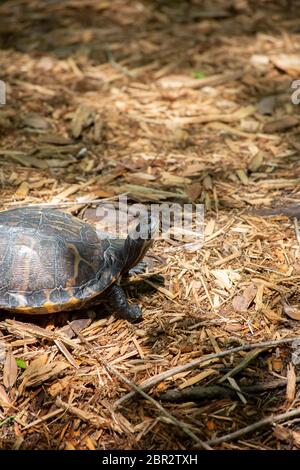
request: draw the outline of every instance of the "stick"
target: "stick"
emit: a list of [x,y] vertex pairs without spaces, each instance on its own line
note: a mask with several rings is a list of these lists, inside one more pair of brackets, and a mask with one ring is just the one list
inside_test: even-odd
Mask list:
[[26,430],[43,422],[44,422],[49,419],[54,417],[59,414],[63,413],[65,411],[63,408],[59,408],[49,413],[41,418],[35,420],[22,428],[22,431]]
[[[200,439],[190,430],[186,424],[178,420],[173,416],[161,405],[155,400],[146,393],[138,386],[128,379],[113,366],[107,363],[101,356],[98,352],[80,333],[73,330],[74,332],[82,342],[84,342],[88,349],[96,354],[100,361],[104,366],[107,370],[112,372],[121,380],[135,390],[135,392],[140,394],[149,401],[174,425],[178,427],[186,434],[190,437],[201,447],[206,450],[212,450],[210,446]],[[70,323],[68,322],[70,327],[73,329]]]
[[295,417],[296,416],[300,415],[300,408],[299,408],[277,415],[272,415],[257,422],[252,424],[232,433],[223,436],[218,438],[206,441],[206,444],[211,446],[225,442],[231,441],[242,436],[258,429],[264,426]]
[[[295,337],[293,338],[287,338],[279,340],[249,344],[242,345],[238,347],[229,349],[221,352],[212,354],[206,355],[198,359],[192,361],[186,364],[180,365],[155,376],[149,379],[140,385],[141,390],[147,390],[168,378],[177,374],[194,368],[209,360],[226,356],[235,353],[242,351],[247,351],[258,348],[270,348],[278,345],[287,343],[295,341],[296,339],[300,339],[300,337]],[[137,393],[132,391],[121,398],[115,402],[114,406],[117,407],[132,397]]]
[[206,443],[200,439],[190,430],[186,424],[176,418],[172,415],[154,399],[142,390],[135,384],[118,371],[112,366],[108,364],[104,365],[108,370],[112,372],[120,379],[153,404],[171,423],[179,428],[196,442],[203,448],[207,450],[212,450],[210,446]]
[[[236,398],[236,391],[229,386],[212,385],[214,386],[196,386],[190,387],[184,390],[180,390],[174,389],[166,391],[159,396],[159,399],[163,401],[176,402],[197,401],[220,398]],[[280,379],[265,383],[259,383],[252,385],[241,387],[241,392],[246,395],[263,392],[286,386],[287,382],[287,379]],[[300,377],[296,377],[296,382],[300,383]]]

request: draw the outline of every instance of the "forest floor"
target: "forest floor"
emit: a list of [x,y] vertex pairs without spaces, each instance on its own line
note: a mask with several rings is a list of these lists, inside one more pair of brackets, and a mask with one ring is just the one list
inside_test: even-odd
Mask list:
[[[6,83],[6,104],[0,107],[0,186],[2,210],[34,203],[50,205],[70,212],[92,223],[97,223],[97,209],[106,198],[115,202],[118,195],[125,194],[131,202],[205,205],[205,238],[203,247],[193,232],[182,240],[178,231],[168,238],[158,240],[149,252],[149,270],[131,279],[125,286],[130,302],[139,302],[143,310],[143,321],[135,325],[103,311],[103,307],[42,317],[0,314],[0,448],[5,449],[186,449],[288,449],[300,447],[299,350],[291,338],[300,338],[300,239],[298,221],[300,214],[300,147],[299,92],[291,84],[300,77],[300,40],[299,1],[220,0],[216,1],[184,0],[67,0],[63,1],[11,0],[0,4],[0,78]],[[143,386],[153,400],[139,394],[120,401],[134,385]],[[259,420],[275,415],[266,426],[260,425]],[[257,423],[248,433],[242,428]],[[240,429],[240,435],[226,436]],[[234,354],[225,351],[240,347]]]

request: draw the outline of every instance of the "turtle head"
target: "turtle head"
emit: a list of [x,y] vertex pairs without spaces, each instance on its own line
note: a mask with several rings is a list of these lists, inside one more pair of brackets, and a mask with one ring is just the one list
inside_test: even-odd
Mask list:
[[139,218],[139,220],[135,227],[130,230],[126,239],[124,248],[125,262],[123,273],[126,273],[140,262],[149,248],[151,247],[158,232],[159,224],[159,220],[156,216],[148,214]]

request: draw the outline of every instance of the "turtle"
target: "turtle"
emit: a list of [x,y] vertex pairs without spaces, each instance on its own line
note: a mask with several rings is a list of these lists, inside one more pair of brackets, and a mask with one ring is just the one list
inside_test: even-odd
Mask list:
[[152,243],[158,220],[148,214],[134,229],[135,234],[146,228],[146,236],[133,236],[132,229],[124,239],[99,236],[95,228],[88,223],[74,216],[57,209],[33,206],[28,206],[0,211],[0,309],[17,314],[46,314],[79,309],[105,302],[123,318],[133,322],[142,318],[141,308],[137,305],[130,305],[119,282],[122,276],[127,274],[133,267],[137,266]]

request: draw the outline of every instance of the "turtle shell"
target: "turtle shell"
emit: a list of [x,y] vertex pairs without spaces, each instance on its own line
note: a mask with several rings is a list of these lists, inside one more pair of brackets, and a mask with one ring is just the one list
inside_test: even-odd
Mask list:
[[124,241],[119,241],[114,245],[114,239],[100,239],[92,226],[70,215],[57,210],[28,207],[24,207],[0,212],[0,308],[18,313],[50,313],[79,308],[97,301],[103,292],[121,275],[126,259],[124,259]]

